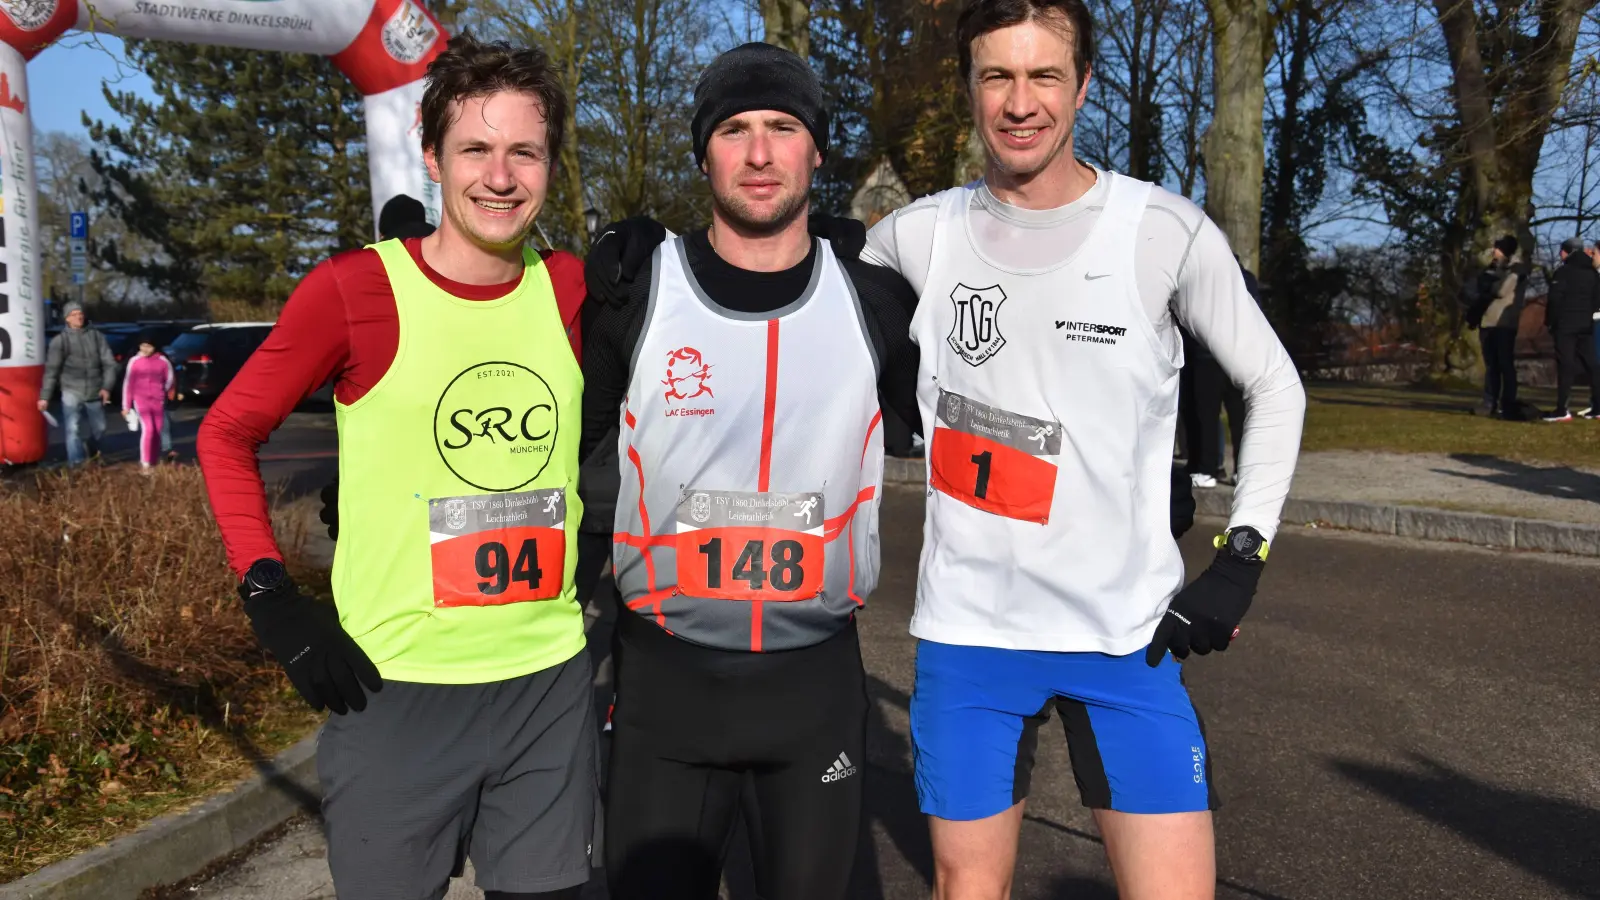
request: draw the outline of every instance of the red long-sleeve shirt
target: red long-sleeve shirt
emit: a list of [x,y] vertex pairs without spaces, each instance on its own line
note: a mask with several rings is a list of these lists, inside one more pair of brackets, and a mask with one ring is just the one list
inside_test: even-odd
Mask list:
[[[231,568],[241,576],[259,558],[283,559],[272,532],[265,489],[256,457],[257,449],[300,403],[333,376],[335,397],[345,405],[357,401],[385,375],[398,349],[399,323],[394,294],[377,252],[363,249],[338,254],[314,268],[295,289],[271,333],[245,364],[203,420],[197,440],[197,450],[214,516],[220,529]],[[585,293],[582,264],[576,256],[560,251],[543,254],[573,352],[581,360],[579,315]],[[473,300],[496,300],[516,288],[518,281],[495,285],[473,285],[452,281],[435,271],[422,259],[420,238],[403,242],[422,272],[435,284],[456,297]]]

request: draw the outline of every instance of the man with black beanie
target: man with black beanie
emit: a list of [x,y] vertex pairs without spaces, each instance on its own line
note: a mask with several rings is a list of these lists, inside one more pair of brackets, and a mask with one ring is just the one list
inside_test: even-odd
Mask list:
[[[915,394],[918,354],[908,335],[915,297],[899,274],[857,261],[865,229],[819,241],[807,233],[810,181],[828,148],[829,116],[821,86],[807,64],[793,53],[763,44],[747,44],[721,55],[702,75],[695,92],[692,143],[712,196],[712,225],[672,239],[653,221],[635,219],[606,226],[586,262],[582,491],[586,509],[615,508],[611,549],[619,597],[605,851],[609,893],[617,900],[712,900],[717,894],[723,854],[746,785],[755,795],[752,849],[760,894],[768,900],[831,900],[845,895],[859,837],[867,698],[854,618],[877,583],[882,454],[881,405],[918,422]],[[605,557],[580,543],[578,581]],[[620,467],[620,481],[591,477]]]

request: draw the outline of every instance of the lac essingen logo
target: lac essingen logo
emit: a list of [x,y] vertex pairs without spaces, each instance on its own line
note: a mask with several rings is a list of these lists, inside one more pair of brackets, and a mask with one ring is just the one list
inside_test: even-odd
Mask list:
[[452,379],[442,394],[435,411],[434,430],[437,451],[448,468],[465,483],[480,490],[502,492],[518,489],[537,478],[548,464],[558,439],[558,412],[555,396],[543,378],[529,368],[510,362],[484,362],[467,369]]
[[959,283],[950,295],[953,303],[954,320],[947,340],[952,349],[971,366],[978,366],[992,358],[1007,342],[998,327],[998,310],[1007,298],[999,284],[983,288],[972,288]]
[[385,24],[381,33],[384,49],[397,61],[407,66],[419,62],[438,37],[438,32],[421,7],[412,0],[405,0]]
[[661,383],[665,386],[664,396],[668,406],[665,416],[706,416],[715,414],[714,408],[709,406],[675,406],[675,404],[685,404],[702,397],[716,399],[710,383],[712,366],[704,361],[702,354],[695,348],[686,346],[668,353],[666,376]]
[[22,31],[34,31],[44,26],[55,11],[58,4],[67,0],[0,0],[0,9]]

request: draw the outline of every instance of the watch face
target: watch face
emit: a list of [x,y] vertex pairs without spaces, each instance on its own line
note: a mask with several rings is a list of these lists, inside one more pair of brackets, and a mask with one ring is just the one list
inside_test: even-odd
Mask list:
[[1229,541],[1231,548],[1236,555],[1247,557],[1254,557],[1260,549],[1261,538],[1253,532],[1241,528],[1234,531],[1229,537]]
[[257,588],[264,590],[270,590],[280,586],[287,574],[284,566],[279,561],[268,559],[262,559],[253,564],[247,574],[248,581]]

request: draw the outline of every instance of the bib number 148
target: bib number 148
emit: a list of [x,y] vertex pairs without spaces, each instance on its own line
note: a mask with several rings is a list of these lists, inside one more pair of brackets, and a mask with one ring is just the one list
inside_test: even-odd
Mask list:
[[[772,540],[769,551],[764,540],[746,540],[733,561],[731,571],[727,572],[730,580],[743,581],[751,591],[763,591],[770,585],[772,590],[790,592],[799,588],[804,581],[804,547],[797,539]],[[704,559],[706,587],[712,590],[722,590],[724,578],[724,543],[722,537],[713,537],[698,546],[699,552]]]

